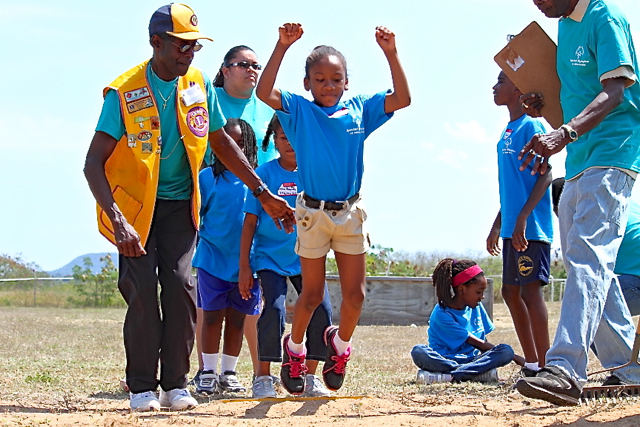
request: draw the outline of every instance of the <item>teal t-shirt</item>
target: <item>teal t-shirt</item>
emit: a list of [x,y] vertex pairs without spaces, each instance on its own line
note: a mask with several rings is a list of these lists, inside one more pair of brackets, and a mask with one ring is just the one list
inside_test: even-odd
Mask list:
[[[192,192],[192,180],[185,147],[181,140],[178,128],[175,102],[177,78],[167,82],[157,77],[150,66],[147,66],[147,76],[160,116],[162,145],[161,149],[159,179],[157,193],[157,199],[176,200],[190,200]],[[119,141],[125,133],[125,127],[121,112],[119,99],[116,91],[110,90],[105,97],[101,114],[95,131],[105,132]],[[226,123],[221,111],[216,98],[216,94],[208,77],[203,73],[208,104],[209,118],[209,133],[219,129]],[[164,110],[163,108],[163,97],[168,101]]]
[[630,200],[628,210],[628,220],[623,239],[617,255],[616,263],[614,271],[617,274],[624,274],[640,276],[640,204],[634,200]]
[[[568,18],[560,19],[558,33],[557,68],[561,84],[561,100],[565,123],[579,114],[602,90],[600,76],[621,66],[630,66],[638,74],[637,61],[630,28],[625,16],[617,7],[605,0],[591,0],[581,23]],[[621,105],[617,107],[595,128],[567,146],[566,178],[571,179],[591,167],[617,167],[640,172],[640,85],[636,82],[624,91],[624,98]]]
[[[231,96],[221,87],[215,87],[217,98],[223,114],[227,119],[232,118],[240,118],[246,121],[251,126],[255,133],[258,150],[258,165],[262,165],[278,157],[273,140],[271,140],[266,152],[262,150],[261,146],[269,123],[274,114],[274,110],[256,97],[254,92],[249,99],[236,98]],[[207,164],[212,164],[213,158],[209,148],[206,156]]]

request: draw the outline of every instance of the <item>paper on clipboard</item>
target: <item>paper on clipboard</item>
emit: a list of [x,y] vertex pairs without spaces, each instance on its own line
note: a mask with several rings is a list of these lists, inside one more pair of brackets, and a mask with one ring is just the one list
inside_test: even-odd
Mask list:
[[535,20],[530,24],[519,34],[513,37],[508,43],[493,59],[522,93],[542,93],[544,100],[544,105],[539,112],[555,130],[563,124],[563,115],[560,100],[560,82],[557,74],[556,63],[556,55],[557,47]]

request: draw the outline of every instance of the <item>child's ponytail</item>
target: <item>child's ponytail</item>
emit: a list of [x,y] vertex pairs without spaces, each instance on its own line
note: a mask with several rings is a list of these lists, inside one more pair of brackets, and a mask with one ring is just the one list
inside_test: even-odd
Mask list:
[[[460,285],[466,285],[474,281],[479,274],[483,274],[481,270],[474,261],[468,260],[456,260],[452,258],[445,258],[438,263],[432,275],[433,286],[435,287],[436,295],[438,303],[441,307],[450,307],[456,295],[456,287]],[[472,271],[476,274],[460,283],[454,284],[453,278],[459,274],[474,266],[478,267]]]
[[269,123],[264,137],[262,141],[261,147],[264,152],[267,152],[270,142],[271,137],[275,135],[276,129],[282,129],[278,116],[274,113],[272,118]]

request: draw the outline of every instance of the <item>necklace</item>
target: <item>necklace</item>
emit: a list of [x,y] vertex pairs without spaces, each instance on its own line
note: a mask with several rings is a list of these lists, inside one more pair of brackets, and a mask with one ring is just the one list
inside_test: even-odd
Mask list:
[[158,93],[163,101],[162,112],[166,109],[168,101],[169,101],[174,93],[178,83],[178,79],[177,78],[175,82],[170,93],[167,98],[164,97],[162,93],[158,84],[157,79],[159,79],[156,75],[152,69],[152,74],[154,78],[154,84]]

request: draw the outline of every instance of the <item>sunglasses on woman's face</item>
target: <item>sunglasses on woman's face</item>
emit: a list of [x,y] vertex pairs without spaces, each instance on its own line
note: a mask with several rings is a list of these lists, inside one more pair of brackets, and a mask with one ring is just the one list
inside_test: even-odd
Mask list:
[[262,65],[255,63],[250,63],[246,61],[240,61],[242,62],[237,62],[225,65],[225,67],[240,67],[246,69],[250,67],[254,70],[258,71],[262,69]]

